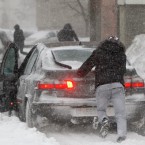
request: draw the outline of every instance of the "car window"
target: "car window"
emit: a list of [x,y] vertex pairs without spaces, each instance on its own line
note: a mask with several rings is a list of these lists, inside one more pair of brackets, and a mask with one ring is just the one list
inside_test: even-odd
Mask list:
[[16,61],[15,58],[15,52],[14,48],[11,48],[8,52],[6,56],[6,60],[4,64],[4,70],[3,71],[4,75],[9,75],[14,73],[15,61]]
[[56,37],[56,36],[55,32],[49,32],[48,37]]
[[82,49],[84,50],[70,49],[70,50],[68,49],[66,50],[53,50],[53,55],[54,53],[55,58],[58,62],[71,61],[76,61],[83,62],[91,55],[92,51],[91,49],[85,49],[87,50]]
[[24,72],[24,74],[30,74],[32,71],[34,65],[36,61],[38,54],[38,50],[36,49],[31,56],[26,66],[26,68]]

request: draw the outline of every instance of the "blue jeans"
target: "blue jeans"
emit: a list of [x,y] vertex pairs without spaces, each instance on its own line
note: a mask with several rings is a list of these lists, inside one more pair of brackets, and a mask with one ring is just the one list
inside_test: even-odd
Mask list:
[[127,132],[127,123],[126,119],[125,102],[125,93],[124,88],[122,84],[118,82],[114,83],[112,83],[98,86],[96,90],[96,96],[97,106],[97,110],[98,114],[99,122],[102,122],[103,118],[108,118],[106,112],[108,105],[110,101],[113,103],[114,111],[115,109],[115,114],[117,125],[117,132],[118,136],[126,136]]

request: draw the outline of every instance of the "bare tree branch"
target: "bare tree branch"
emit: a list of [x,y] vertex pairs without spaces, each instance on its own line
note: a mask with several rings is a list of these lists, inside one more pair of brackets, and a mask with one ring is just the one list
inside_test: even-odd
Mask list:
[[86,15],[84,9],[84,8],[81,3],[80,0],[77,0],[77,1],[82,12],[83,17],[86,19]]
[[71,8],[71,9],[75,11],[81,15],[83,14],[69,3],[66,4]]
[[76,14],[80,15],[83,19],[85,23],[86,27],[86,35],[88,32],[89,27],[88,29],[89,26],[89,13],[88,9],[86,10],[83,5],[81,1],[79,0],[75,0],[75,3],[74,0],[72,1],[64,0],[64,4],[71,9],[76,12]]

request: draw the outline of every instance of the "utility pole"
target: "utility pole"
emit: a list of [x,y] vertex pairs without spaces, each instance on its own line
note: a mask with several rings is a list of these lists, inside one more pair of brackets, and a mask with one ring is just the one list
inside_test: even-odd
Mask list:
[[102,40],[111,35],[117,35],[117,30],[118,26],[117,19],[117,7],[116,0],[89,0],[89,4],[90,20],[90,41],[98,41]]
[[101,35],[101,0],[89,0],[89,4],[90,20],[90,41],[100,41]]

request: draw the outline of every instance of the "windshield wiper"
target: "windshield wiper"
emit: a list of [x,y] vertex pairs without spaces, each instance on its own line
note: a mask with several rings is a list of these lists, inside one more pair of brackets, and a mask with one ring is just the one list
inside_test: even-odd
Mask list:
[[54,61],[57,65],[70,69],[72,69],[72,67],[68,65],[61,63],[57,61],[53,52],[51,51]]

